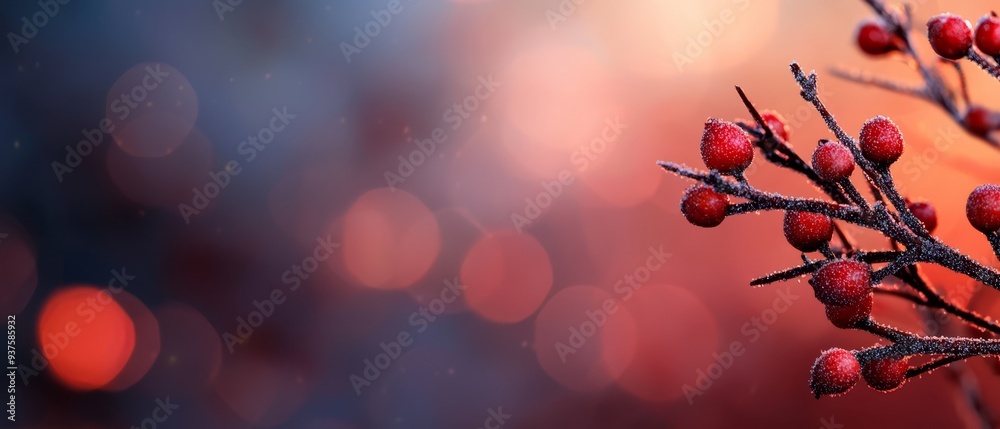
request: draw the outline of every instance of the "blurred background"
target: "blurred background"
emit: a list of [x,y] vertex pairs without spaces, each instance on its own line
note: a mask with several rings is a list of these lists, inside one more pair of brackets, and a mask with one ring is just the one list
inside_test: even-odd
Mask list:
[[[702,1],[412,0],[260,2],[234,0],[157,2],[43,0],[5,3],[0,21],[7,35],[0,108],[0,307],[16,342],[12,376],[17,416],[5,426],[33,428],[200,427],[227,428],[504,428],[803,427],[810,428],[963,427],[969,415],[946,371],[931,373],[888,395],[860,385],[846,396],[815,400],[807,388],[809,368],[822,349],[871,347],[876,338],[831,327],[804,281],[749,288],[749,279],[798,264],[800,255],[783,240],[780,213],[740,216],[710,230],[690,226],[677,209],[687,181],[662,173],[654,161],[669,160],[700,166],[698,143],[706,117],[748,118],[732,86],[740,84],[757,105],[785,115],[795,148],[806,157],[829,132],[799,94],[787,66],[794,60],[820,73],[821,94],[844,127],[855,133],[866,119],[883,113],[902,127],[908,148],[893,172],[908,196],[936,204],[943,240],[994,265],[989,245],[964,219],[965,196],[978,184],[1000,181],[1000,152],[967,135],[943,112],[927,103],[833,78],[831,66],[857,67],[914,84],[920,79],[897,58],[872,59],[854,47],[854,30],[871,12],[861,1],[721,0]],[[963,333],[963,327],[944,318],[931,327],[908,304],[879,298],[874,313],[881,321],[919,332]],[[929,276],[951,295],[988,314],[1000,314],[995,293],[930,266]],[[803,178],[757,161],[747,176],[759,188],[800,196],[820,196]],[[916,23],[948,10],[974,21],[991,9],[991,1],[915,1]],[[988,406],[1000,411],[995,361],[970,361]],[[999,86],[978,70],[967,68],[972,97],[995,109]],[[853,229],[866,248],[886,248],[881,236]]]

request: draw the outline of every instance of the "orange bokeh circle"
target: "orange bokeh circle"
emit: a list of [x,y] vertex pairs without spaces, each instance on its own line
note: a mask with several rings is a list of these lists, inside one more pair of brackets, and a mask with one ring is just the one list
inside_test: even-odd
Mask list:
[[633,360],[618,380],[619,385],[634,396],[651,401],[669,401],[684,396],[681,387],[695,378],[696,371],[712,362],[714,352],[718,350],[719,336],[717,323],[713,315],[697,296],[679,287],[647,284],[638,289],[627,299],[623,298],[624,305],[635,320],[636,349]]
[[477,313],[488,320],[504,323],[515,323],[527,318],[539,308],[554,283],[551,264],[547,251],[536,239],[527,234],[520,234],[510,229],[487,235],[476,242],[465,257],[461,268],[460,281],[466,288],[464,294],[467,304]]
[[37,340],[49,368],[59,381],[71,388],[79,390],[93,390],[107,385],[122,371],[131,356],[135,346],[135,330],[133,322],[126,311],[114,300],[112,291],[89,286],[72,286],[53,293],[44,304],[39,317],[37,328]]
[[344,215],[342,256],[347,272],[353,279],[366,286],[378,289],[400,289],[408,287],[425,275],[437,257],[441,247],[441,236],[438,224],[433,213],[418,199],[405,191],[379,188],[367,192],[357,199]]
[[579,391],[595,391],[608,386],[618,378],[631,361],[635,350],[635,322],[629,311],[608,292],[592,286],[573,286],[561,290],[552,297],[540,311],[535,321],[535,352],[541,367],[554,379],[566,387]]

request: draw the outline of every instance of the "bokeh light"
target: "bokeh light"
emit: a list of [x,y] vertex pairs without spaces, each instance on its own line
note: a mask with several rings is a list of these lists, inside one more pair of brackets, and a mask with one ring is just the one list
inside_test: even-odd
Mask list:
[[345,215],[343,222],[343,260],[350,274],[363,285],[379,289],[398,289],[407,287],[424,275],[437,256],[440,249],[440,230],[433,213],[419,200],[405,191],[380,188],[368,192],[357,199]]
[[0,231],[5,231],[0,238],[0,311],[7,315],[20,313],[32,297],[37,285],[38,279],[34,246],[27,233],[16,219],[9,215],[0,214]]
[[627,367],[635,354],[635,321],[628,309],[620,305],[611,294],[601,289],[590,286],[572,286],[561,290],[548,301],[535,319],[535,351],[542,368],[559,383],[578,391],[597,391],[613,383]]
[[505,230],[492,233],[480,239],[469,251],[462,265],[460,279],[466,289],[464,295],[467,303],[476,313],[489,320],[504,323],[520,322],[535,312],[547,295],[552,286],[553,278],[551,263],[546,249],[534,238],[527,234],[520,234],[513,230]]
[[53,374],[63,383],[69,387],[80,390],[90,390],[102,387],[112,381],[123,369],[131,356],[135,346],[135,327],[129,315],[113,298],[110,291],[90,286],[69,286],[49,296],[39,316],[37,338]]
[[105,120],[97,125],[101,132],[110,130],[116,144],[128,154],[138,157],[157,157],[167,155],[179,146],[194,126],[198,116],[198,97],[189,80],[178,70],[166,63],[139,63],[128,69],[108,91]]

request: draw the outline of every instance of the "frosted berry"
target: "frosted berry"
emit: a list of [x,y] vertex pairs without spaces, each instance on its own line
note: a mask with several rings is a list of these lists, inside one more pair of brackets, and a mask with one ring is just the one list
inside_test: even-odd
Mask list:
[[812,392],[818,398],[823,395],[839,395],[847,392],[857,383],[861,376],[860,364],[852,352],[839,348],[825,350],[815,362],[812,368],[809,384]]
[[814,289],[814,293],[819,301],[826,305],[843,306],[855,304],[863,300],[872,293],[871,276],[871,267],[864,263],[853,260],[839,260],[825,265],[816,272],[810,281]]
[[769,110],[761,111],[761,117],[770,130],[784,141],[788,142],[790,138],[790,130],[781,114],[777,112]]
[[814,152],[812,158],[812,166],[814,170],[821,179],[828,181],[838,181],[850,177],[853,172],[855,167],[855,163],[853,155],[847,147],[837,142],[826,142],[820,144]]
[[943,58],[954,60],[962,58],[967,54],[973,43],[973,37],[971,25],[968,21],[954,14],[945,13],[932,17],[928,22],[928,37],[933,50]]
[[988,233],[995,231],[1000,228],[1000,186],[990,184],[977,187],[969,196],[967,201],[966,212],[967,217],[972,226],[981,232]]
[[824,244],[830,241],[834,232],[832,220],[828,216],[821,214],[807,212],[793,211],[787,211],[784,217],[783,230],[786,240],[794,247],[802,252],[812,252],[817,250]]
[[860,135],[860,148],[863,156],[870,161],[880,164],[887,165],[893,163],[902,155],[904,146],[902,133],[896,125],[888,117],[876,116],[865,123],[862,127]]
[[710,118],[706,123],[700,146],[701,157],[708,168],[724,173],[737,173],[742,171],[750,165],[753,159],[753,146],[749,135],[735,123]]
[[994,13],[985,16],[980,19],[975,30],[975,44],[984,54],[992,56],[1000,56],[1000,18]]
[[921,221],[928,232],[933,232],[938,223],[936,209],[930,204],[926,202],[911,202],[906,205],[916,218]]
[[883,391],[891,391],[901,386],[906,381],[906,374],[909,367],[907,358],[888,357],[880,359],[873,359],[865,363],[862,368],[862,375],[869,386],[876,390]]
[[857,31],[857,43],[860,49],[867,54],[872,55],[883,55],[898,49],[893,35],[881,22],[869,21],[861,24]]
[[992,112],[981,106],[975,105],[969,107],[965,115],[963,122],[968,131],[976,135],[985,136],[998,127],[1000,121],[995,118]]
[[687,220],[694,225],[707,228],[718,226],[722,223],[726,216],[726,211],[730,201],[728,196],[717,192],[709,186],[703,185],[694,185],[686,191],[681,201],[681,211]]
[[871,313],[873,305],[873,294],[868,294],[865,298],[855,304],[843,306],[836,306],[826,305],[826,316],[831,323],[835,326],[842,329],[848,329],[853,327],[858,323],[868,319]]

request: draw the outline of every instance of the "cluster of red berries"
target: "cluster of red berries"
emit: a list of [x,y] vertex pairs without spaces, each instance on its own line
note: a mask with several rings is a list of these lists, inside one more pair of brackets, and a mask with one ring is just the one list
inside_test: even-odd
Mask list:
[[[843,258],[830,261],[817,270],[809,281],[817,298],[825,307],[827,319],[835,326],[844,329],[854,328],[868,321],[872,312],[875,282],[870,264],[855,259]],[[810,384],[815,396],[845,393],[862,377],[874,389],[882,391],[893,390],[904,383],[908,368],[907,359],[894,357],[872,358],[860,363],[854,353],[841,349],[831,349],[823,353],[813,366]],[[702,159],[707,167],[720,173],[742,178],[742,172],[753,162],[755,139],[738,124],[716,119],[706,121],[700,147]],[[878,168],[887,168],[901,157],[904,149],[904,139],[899,129],[888,117],[876,116],[862,126],[858,142],[861,156]],[[826,251],[835,231],[833,220],[826,215],[803,211],[787,210],[784,217],[783,230],[785,238],[793,247],[802,252]],[[730,205],[730,197],[703,183],[688,188],[681,201],[681,211],[688,221],[696,226],[713,227],[720,225],[727,216]],[[823,140],[812,154],[812,168],[822,180],[832,182],[849,181],[857,163],[852,151],[841,142]],[[972,226],[988,235],[1000,230],[1000,185],[982,185],[970,194],[967,205],[967,216]],[[907,203],[907,209],[932,233],[938,224],[936,209],[931,204],[921,201]],[[762,121],[774,135],[787,142],[790,133],[781,115],[769,111],[761,114]]]
[[816,397],[823,395],[836,395],[846,393],[857,383],[860,378],[864,378],[867,384],[874,389],[881,391],[891,391],[901,386],[905,381],[909,366],[907,357],[895,357],[873,358],[861,364],[852,352],[839,348],[833,348],[823,352],[813,365],[810,380],[810,387]]
[[[847,259],[839,259],[824,266],[814,274],[810,281],[816,296],[826,307],[826,315],[833,325],[845,329],[851,328],[869,319],[873,303],[873,286],[871,266],[859,261]],[[899,358],[891,357],[870,359],[862,364],[851,351],[836,348],[825,351],[817,360],[813,366],[810,381],[810,387],[815,396],[841,394],[850,390],[862,376],[869,386],[880,391],[889,391],[900,387],[906,379],[908,367],[907,358]]]
[[944,13],[931,18],[927,23],[929,40],[934,51],[941,57],[952,60],[956,60],[965,57],[974,44],[982,52],[989,56],[1000,56],[1000,19],[993,13],[983,16],[978,23],[974,32],[970,23],[961,17],[950,13]]
[[[951,60],[957,60],[967,56],[974,45],[985,55],[1000,59],[1000,18],[994,13],[982,16],[974,30],[970,22],[957,15],[946,13],[934,16],[927,22],[928,38],[933,49],[939,56]],[[904,50],[906,42],[896,33],[898,29],[880,20],[866,20],[859,25],[856,34],[856,43],[864,53],[874,56],[882,56],[892,52]],[[971,133],[983,137],[1000,128],[1000,116],[978,105],[972,105],[965,110],[963,121],[965,126]]]
[[[961,17],[950,13],[933,16],[927,23],[929,41],[935,52],[943,58],[955,60],[965,57],[974,44],[982,53],[991,56],[1000,56],[1000,20],[995,13],[988,14],[980,19],[974,31],[970,23]],[[893,29],[880,20],[866,20],[859,25],[856,35],[856,41],[860,49],[869,55],[878,56],[902,49],[902,40]]]
[[[736,123],[710,118],[705,125],[700,147],[702,160],[708,168],[729,175],[738,175],[751,165],[754,155],[754,143],[750,135]],[[904,143],[902,134],[897,126],[888,118],[877,116],[863,124],[859,140],[862,156],[877,165],[886,166],[896,161],[903,153]],[[703,227],[716,227],[725,219],[730,202],[728,196],[715,192],[711,187],[704,185],[693,185],[681,200],[681,211],[691,224]],[[793,246],[804,252],[816,251],[832,237],[831,219],[819,214],[789,212],[785,219],[785,235]],[[848,148],[839,142],[823,141],[812,155],[812,166],[819,177],[826,181],[835,182],[849,179],[855,168],[854,156]],[[789,129],[781,115],[771,111],[764,111],[760,116],[775,135],[786,142],[790,136]]]
[[[968,21],[956,15],[947,13],[935,16],[928,21],[928,37],[932,47],[939,56],[951,60],[956,60],[967,56],[973,45],[986,55],[996,58],[1000,61],[1000,17],[993,13],[983,16],[979,21],[974,31]],[[980,106],[973,105],[966,110],[963,122],[967,129],[974,134],[984,137],[994,130],[1000,129],[1000,119],[995,114]]]

